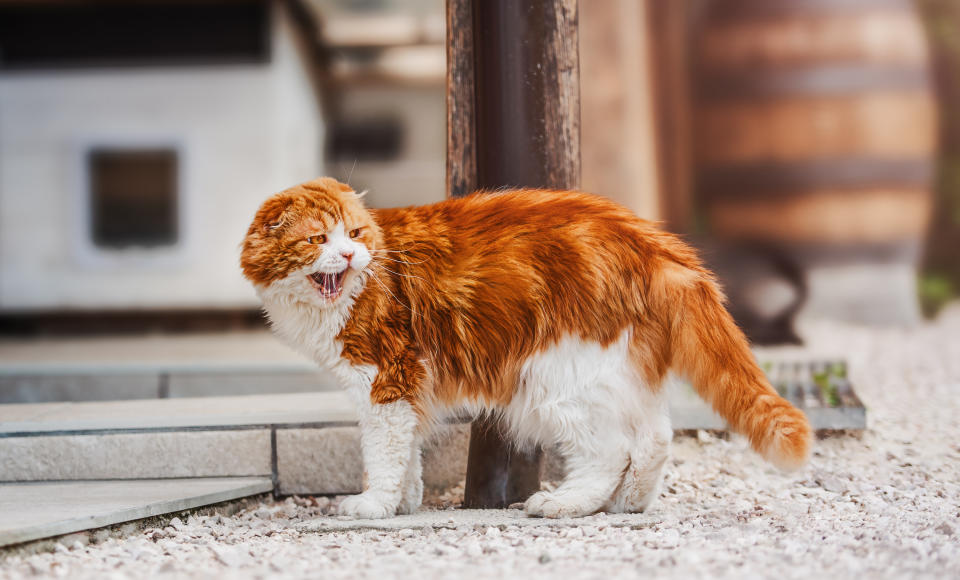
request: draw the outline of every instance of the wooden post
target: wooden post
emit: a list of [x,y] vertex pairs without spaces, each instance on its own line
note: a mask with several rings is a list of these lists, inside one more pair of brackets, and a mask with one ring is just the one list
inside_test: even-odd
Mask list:
[[474,58],[472,12],[472,0],[448,0],[446,17],[447,117],[447,147],[446,192],[448,196],[462,196],[471,193],[477,189],[475,114],[474,104],[475,94]]
[[[474,0],[447,0],[447,98],[448,118],[447,183],[449,195],[464,195],[478,188],[523,187],[578,188],[580,179],[579,124],[579,81],[577,0]],[[464,505],[476,508],[496,508],[522,501],[539,488],[540,451],[530,456],[519,453],[502,439],[498,423],[484,419],[472,425]]]

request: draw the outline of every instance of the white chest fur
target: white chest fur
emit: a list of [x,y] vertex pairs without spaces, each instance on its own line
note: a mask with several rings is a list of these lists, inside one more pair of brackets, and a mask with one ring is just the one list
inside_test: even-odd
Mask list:
[[260,292],[271,326],[275,333],[292,348],[316,362],[319,366],[332,372],[346,388],[359,395],[368,394],[370,386],[376,375],[376,368],[371,365],[354,365],[342,356],[343,346],[337,338],[347,321],[353,301],[352,297],[345,297],[336,308],[323,309],[299,300],[285,293],[274,293],[268,289]]

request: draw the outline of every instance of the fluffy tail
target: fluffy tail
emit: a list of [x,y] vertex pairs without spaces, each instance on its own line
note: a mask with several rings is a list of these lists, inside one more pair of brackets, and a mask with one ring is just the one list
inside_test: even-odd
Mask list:
[[674,313],[671,337],[673,356],[672,367],[691,381],[695,389],[734,430],[748,437],[752,447],[766,459],[782,469],[797,469],[805,463],[810,453],[812,434],[811,428],[805,415],[776,393],[755,361],[745,337],[723,305],[723,295],[711,279],[698,276],[682,286],[680,301],[674,296]]

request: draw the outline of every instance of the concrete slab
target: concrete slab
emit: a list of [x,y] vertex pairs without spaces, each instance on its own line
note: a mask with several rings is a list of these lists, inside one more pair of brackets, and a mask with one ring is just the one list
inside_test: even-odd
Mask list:
[[318,371],[309,372],[293,369],[285,371],[245,371],[229,372],[225,370],[214,373],[210,372],[172,373],[168,375],[166,396],[171,398],[186,397],[231,396],[264,394],[277,394],[308,393],[340,390],[340,385],[330,374]]
[[428,491],[441,492],[458,484],[465,478],[469,446],[470,424],[464,423],[439,426],[437,431],[424,447],[423,472],[424,485]]
[[[360,445],[360,432],[358,427],[339,427],[335,428],[323,428],[277,429],[276,436],[277,471],[277,492],[283,495],[298,494],[338,494],[359,493],[362,489],[363,468]],[[465,476],[469,443],[469,424],[441,425],[430,441],[424,446],[423,465],[423,477],[425,488],[434,491],[445,490],[461,482]]]
[[15,433],[31,433],[84,431],[200,428],[278,424],[356,422],[356,415],[353,405],[345,393],[336,392],[145,400],[14,405],[0,405],[0,437]]
[[71,403],[27,403],[23,404],[8,404],[0,405],[0,432],[2,432],[8,423],[19,422],[42,422],[44,417],[61,412],[68,407]]
[[102,433],[0,438],[0,482],[162,478],[179,477],[270,476],[272,472],[271,432],[268,428],[255,429],[192,431],[151,431],[135,433]]
[[[359,449],[359,430],[354,409],[346,394],[338,392],[305,394],[82,403],[0,405],[0,481],[29,481],[273,475],[281,494],[307,493],[320,494],[350,493],[360,491],[363,469]],[[446,488],[456,484],[465,475],[468,434],[467,425],[447,425],[425,452],[425,484],[430,488]]]
[[265,372],[298,370],[302,372],[316,372],[316,365],[285,346],[267,331],[242,332],[70,338],[14,339],[0,339],[0,375],[77,374],[113,372],[120,373],[172,372],[255,371]]
[[[280,494],[336,494],[360,491],[363,469],[359,449],[359,432],[355,410],[347,394],[339,392],[102,402],[0,405],[0,481],[20,481],[271,475]],[[445,489],[459,482],[465,474],[468,443],[467,425],[450,425],[424,449],[424,480],[426,487]],[[668,390],[675,429],[723,429],[726,425],[684,385],[671,385]],[[819,408],[807,410],[817,428],[855,427],[863,421],[863,410]],[[556,480],[557,457],[547,452],[545,480]],[[831,418],[820,412],[834,413]]]
[[0,546],[8,545],[90,529],[231,500],[270,491],[272,484],[269,477],[216,478],[30,483],[0,484]]
[[285,346],[268,332],[230,332],[226,333],[44,339],[0,339],[0,404],[66,401],[100,401],[148,398],[226,396],[253,394],[294,393],[339,390],[340,384],[334,377]]
[[322,429],[281,429],[276,432],[277,469],[278,477],[277,484],[279,494],[311,494],[315,493],[336,494],[359,493],[362,487],[363,469],[360,444],[360,432],[358,427],[337,427]]
[[153,368],[140,373],[120,372],[113,369],[90,370],[85,374],[56,374],[46,368],[46,373],[27,375],[0,374],[0,404],[55,402],[81,402],[190,397],[233,396],[239,395],[305,393],[337,390],[341,387],[329,374],[318,371],[306,372],[300,369],[244,370],[230,371],[223,369],[187,372],[157,372]]
[[[331,494],[360,492],[363,472],[355,410],[349,398],[342,392],[101,402],[0,405],[0,481],[70,480],[273,475],[279,494]],[[465,475],[469,433],[468,425],[446,425],[424,448],[424,481],[427,488],[445,489],[457,484]],[[689,413],[679,413],[681,428],[688,426]],[[557,463],[551,454],[549,467]]]
[[156,399],[160,391],[160,376],[155,374],[142,374],[119,373],[106,375],[72,374],[58,375],[50,374],[28,375],[0,375],[0,404],[55,402],[80,400],[93,401],[142,399]]

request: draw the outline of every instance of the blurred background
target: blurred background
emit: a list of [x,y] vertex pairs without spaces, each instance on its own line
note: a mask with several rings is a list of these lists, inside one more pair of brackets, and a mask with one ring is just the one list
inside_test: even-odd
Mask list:
[[[376,207],[429,203],[445,198],[445,17],[443,0],[260,0],[34,1],[0,0],[0,403],[77,397],[116,398],[204,394],[197,372],[256,360],[306,371],[308,367],[268,339],[254,293],[238,269],[238,246],[259,203],[271,193],[322,174],[348,181]],[[914,326],[943,307],[960,289],[960,4],[950,0],[593,0],[580,2],[582,189],[606,195],[695,242],[726,285],[737,320],[758,344],[794,343],[796,318],[830,318],[862,324]],[[275,390],[314,390],[316,377],[260,375],[233,365],[231,388],[244,393],[268,380]],[[153,374],[135,388],[133,360]],[[114,368],[112,379],[91,379],[93,369]]]

